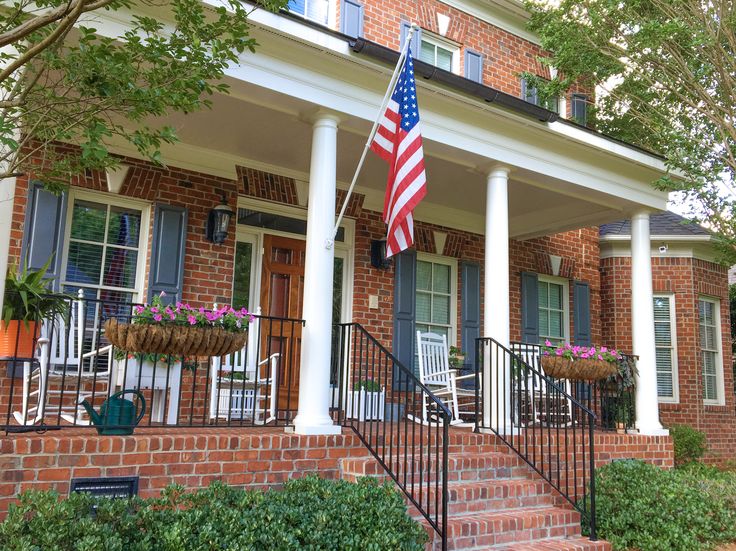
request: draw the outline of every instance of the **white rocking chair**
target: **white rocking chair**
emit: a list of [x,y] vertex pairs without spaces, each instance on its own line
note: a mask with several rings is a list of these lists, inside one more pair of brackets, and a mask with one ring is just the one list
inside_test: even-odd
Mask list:
[[[210,420],[222,419],[231,420],[253,419],[254,423],[265,425],[275,420],[278,393],[278,364],[281,354],[275,353],[263,359],[258,358],[259,345],[258,341],[260,318],[256,318],[250,325],[247,344],[244,348],[227,356],[212,358],[210,376]],[[242,374],[242,379],[233,378],[233,374]],[[260,316],[260,308],[256,312]]]
[[[458,387],[458,381],[474,378],[474,374],[458,376],[457,371],[449,366],[449,352],[446,336],[432,333],[424,333],[417,331],[418,362],[420,382],[445,403],[452,415],[451,425],[469,426],[474,423],[462,419],[462,415],[475,416],[475,390],[467,389]],[[425,424],[438,422],[437,415],[430,410],[432,404],[426,393],[423,397],[421,420],[412,415],[408,417],[413,420]],[[469,398],[470,406],[460,407],[459,398]]]

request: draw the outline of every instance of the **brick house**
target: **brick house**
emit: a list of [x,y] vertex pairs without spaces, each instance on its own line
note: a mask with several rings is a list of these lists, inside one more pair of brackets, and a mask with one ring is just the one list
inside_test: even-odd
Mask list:
[[[579,89],[543,106],[518,74],[525,70],[549,77],[536,39],[525,28],[525,14],[519,2],[306,0],[279,14],[255,11],[252,20],[260,49],[227,71],[232,95],[215,97],[213,110],[174,119],[183,142],[164,150],[167,168],[152,166],[121,146],[116,149],[124,164],[121,171],[85,174],[59,197],[45,193],[32,174],[16,179],[8,254],[11,264],[39,267],[52,255],[51,274],[55,290],[81,292],[85,301],[140,303],[163,291],[172,299],[209,308],[213,303],[244,306],[268,319],[305,321],[287,337],[279,333],[282,364],[278,372],[277,420],[296,436],[271,426],[236,432],[229,414],[223,429],[204,414],[199,429],[181,420],[207,410],[208,367],[181,376],[188,393],[172,423],[155,423],[134,436],[111,440],[75,427],[50,436],[5,435],[0,456],[7,471],[0,486],[2,509],[21,488],[53,486],[67,492],[71,477],[139,475],[141,493],[149,495],[172,480],[194,488],[218,477],[235,484],[272,485],[304,472],[316,471],[328,477],[375,474],[394,467],[377,452],[373,434],[344,432],[335,418],[334,323],[357,323],[380,355],[395,365],[414,366],[417,330],[440,333],[466,353],[469,366],[483,365],[483,418],[488,434],[471,435],[453,428],[449,438],[449,505],[430,510],[399,482],[417,511],[452,547],[469,548],[566,537],[591,550],[605,545],[579,540],[579,518],[554,491],[573,501],[586,460],[574,455],[580,446],[596,464],[633,456],[671,467],[673,450],[664,425],[686,423],[706,431],[715,461],[724,458],[736,438],[726,270],[716,264],[708,233],[665,212],[667,195],[649,185],[666,170],[660,157],[600,135],[586,126],[590,91]],[[541,475],[550,485],[531,491],[528,482],[489,480],[487,473],[499,456],[520,470],[514,439],[523,433],[511,412],[491,415],[499,377],[511,378],[508,365],[476,358],[476,338],[490,337],[504,347],[550,340],[613,346],[638,357],[635,424],[627,434],[574,435],[578,419],[570,412],[571,451],[560,452],[560,432],[546,434],[531,447],[557,444],[557,485],[543,466]],[[385,264],[378,254],[386,231],[380,215],[387,169],[380,159],[369,157],[332,248],[324,247],[411,21],[422,27],[413,37],[429,192],[415,213],[416,248]],[[218,244],[204,234],[209,215],[223,202],[235,211],[225,238]],[[20,382],[3,375],[0,412],[17,407]],[[501,501],[473,507],[479,485],[496,483]],[[505,508],[530,522],[492,524]],[[572,492],[559,486],[559,468],[576,477]],[[564,403],[590,394],[555,390]],[[412,392],[401,386],[397,394],[409,411]],[[480,463],[463,464],[462,454],[485,454]],[[383,381],[385,387],[399,387],[395,372]],[[398,423],[395,446],[408,444]],[[188,424],[174,437],[166,426]],[[456,473],[484,471],[477,480]],[[124,268],[111,267],[122,254]]]

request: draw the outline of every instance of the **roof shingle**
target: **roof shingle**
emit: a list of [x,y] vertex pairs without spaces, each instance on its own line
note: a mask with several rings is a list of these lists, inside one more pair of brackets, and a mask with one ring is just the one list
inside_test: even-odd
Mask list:
[[[669,211],[650,215],[650,233],[654,236],[709,236],[710,234],[706,229],[699,225],[691,222],[679,215]],[[622,220],[600,226],[599,232],[600,236],[617,235],[631,235],[631,220]]]

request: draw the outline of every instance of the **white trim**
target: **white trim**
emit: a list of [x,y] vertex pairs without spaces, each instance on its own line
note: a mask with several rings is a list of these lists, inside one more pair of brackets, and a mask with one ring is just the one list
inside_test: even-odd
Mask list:
[[[562,286],[563,292],[562,302],[563,306],[563,336],[564,342],[570,342],[570,303],[569,280],[561,277],[551,276],[544,274],[537,274],[538,282],[543,282],[550,283]],[[540,331],[540,341],[543,336]],[[539,309],[539,305],[537,303],[537,310]]]
[[[417,252],[417,261],[420,261],[449,266],[450,270],[450,338],[447,345],[457,346],[457,336],[458,328],[457,313],[458,291],[458,262],[456,258],[435,254],[421,252]],[[415,323],[425,324],[416,319],[415,314]],[[440,324],[434,324],[430,322],[428,325],[442,325]],[[416,280],[414,292],[416,296]]]
[[[670,344],[672,359],[672,379],[673,397],[663,397],[658,394],[658,403],[679,403],[680,399],[679,392],[679,379],[677,333],[677,314],[675,296],[673,293],[653,293],[653,299],[664,298],[669,302],[670,320],[669,318],[670,328]],[[655,339],[655,354],[657,348]]]
[[[698,330],[700,327],[699,304],[701,301],[710,303],[714,305],[715,332],[716,346],[716,363],[715,367],[716,371],[716,384],[717,400],[711,400],[703,399],[704,405],[721,406],[725,406],[725,391],[724,376],[721,317],[721,302],[719,298],[702,295],[698,295]],[[700,369],[698,374],[700,379],[700,384],[703,385],[704,366],[703,357],[702,341],[699,338],[698,343]]]
[[[139,233],[139,242],[136,275],[135,289],[131,290],[134,303],[143,301],[145,287],[146,265],[150,246],[149,239],[149,228],[151,217],[151,203],[146,201],[104,192],[86,190],[72,186],[69,191],[64,234],[62,264],[60,277],[62,286],[69,285],[98,289],[110,289],[109,287],[97,285],[93,286],[81,284],[77,282],[67,282],[66,277],[74,202],[78,199],[113,206],[125,207],[140,210],[141,214]],[[100,268],[104,272],[104,264]]]

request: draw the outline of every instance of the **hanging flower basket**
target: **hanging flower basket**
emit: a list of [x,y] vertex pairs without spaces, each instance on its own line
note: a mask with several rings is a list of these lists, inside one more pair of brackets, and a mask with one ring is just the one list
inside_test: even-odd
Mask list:
[[586,381],[593,380],[604,379],[617,372],[617,365],[606,360],[590,359],[571,359],[555,356],[542,356],[542,364],[545,374],[551,377],[574,380],[582,380]]
[[252,317],[245,309],[236,310],[228,305],[211,311],[202,308],[196,309],[187,304],[163,305],[161,298],[163,294],[154,298],[150,306],[135,306],[131,323],[120,322],[116,319],[109,319],[104,323],[105,336],[117,348],[133,353],[158,354],[172,354],[180,356],[223,356],[241,349],[245,346],[247,339],[247,329]]

